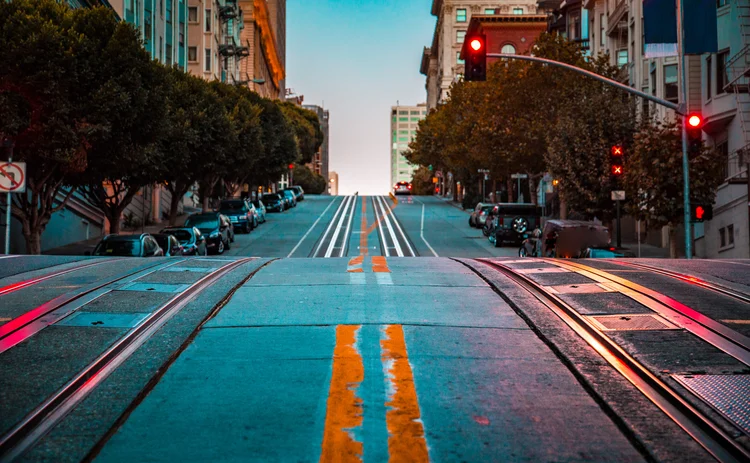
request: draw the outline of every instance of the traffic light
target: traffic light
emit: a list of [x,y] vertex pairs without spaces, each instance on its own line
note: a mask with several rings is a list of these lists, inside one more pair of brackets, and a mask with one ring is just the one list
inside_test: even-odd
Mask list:
[[465,70],[464,77],[466,81],[486,81],[486,57],[487,53],[486,44],[486,36],[483,34],[476,34],[465,36]]
[[692,156],[700,154],[700,151],[702,147],[702,130],[704,122],[700,114],[694,113],[686,116],[685,123],[688,141],[688,153]]
[[623,146],[618,144],[619,145],[613,145],[610,150],[610,176],[612,183],[616,185],[625,172],[624,161],[625,150]]
[[711,204],[693,204],[691,211],[691,222],[696,223],[700,223],[713,218],[713,212]]

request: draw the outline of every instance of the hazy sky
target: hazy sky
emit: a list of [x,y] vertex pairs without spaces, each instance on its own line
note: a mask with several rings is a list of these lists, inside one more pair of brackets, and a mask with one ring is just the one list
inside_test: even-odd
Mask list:
[[386,194],[390,187],[390,109],[398,100],[402,104],[414,104],[426,101],[425,77],[419,73],[422,50],[431,43],[436,18],[430,14],[431,0],[287,0],[287,86],[305,97],[304,103],[322,105],[330,111],[330,169],[339,173],[340,194]]

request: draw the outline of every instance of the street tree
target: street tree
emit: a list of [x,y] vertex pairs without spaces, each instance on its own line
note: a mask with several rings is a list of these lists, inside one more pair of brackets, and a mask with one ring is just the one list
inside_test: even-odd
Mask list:
[[282,102],[280,105],[281,110],[294,132],[300,152],[300,158],[297,162],[304,164],[310,163],[322,144],[324,139],[324,135],[320,127],[320,123],[317,114],[310,110],[301,107],[290,102]]
[[0,3],[0,102],[3,115],[0,119],[0,138],[15,146],[14,160],[27,162],[27,194],[14,194],[11,212],[21,223],[27,252],[35,255],[41,253],[41,237],[53,213],[63,209],[75,191],[75,175],[86,168],[91,133],[98,129],[87,114],[87,98],[91,90],[87,74],[92,68],[93,56],[87,52],[97,45],[90,36],[80,31],[87,22],[103,23],[101,10],[72,11],[66,4],[51,0],[13,0]]
[[293,174],[294,184],[300,186],[304,189],[306,194],[323,194],[326,190],[328,181],[321,175],[311,170],[306,166],[302,165],[297,165],[294,167]]
[[151,59],[147,51],[143,48],[138,30],[134,26],[119,21],[109,37],[102,33],[102,46],[96,68],[91,70],[101,83],[99,87],[87,95],[89,116],[95,123],[105,127],[91,136],[91,146],[83,191],[88,201],[102,210],[109,222],[111,233],[119,233],[121,214],[141,189],[158,181],[164,159],[160,146],[166,130],[166,101],[167,75],[162,65]]
[[[645,220],[650,228],[656,229],[667,226],[670,240],[670,254],[672,258],[678,257],[676,230],[683,221],[684,203],[682,172],[682,150],[681,127],[679,122],[649,122],[641,125],[634,137],[633,143],[626,160],[625,182],[628,196],[635,199],[627,206],[628,213],[641,220]],[[689,158],[691,201],[695,203],[713,204],[718,186],[724,181],[724,160],[718,151],[697,143],[696,149],[692,151]]]

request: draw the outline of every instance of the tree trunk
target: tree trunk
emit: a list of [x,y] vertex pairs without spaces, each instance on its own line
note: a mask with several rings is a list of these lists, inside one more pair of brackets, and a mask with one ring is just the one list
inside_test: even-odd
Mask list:
[[178,207],[181,200],[182,196],[173,192],[170,200],[169,221],[169,225],[172,226],[176,225]]
[[560,219],[562,220],[566,220],[568,215],[567,206],[567,204],[565,200],[561,195],[559,199],[560,213]]
[[455,175],[451,177],[453,198],[453,202],[458,201],[458,197],[457,184]]
[[533,175],[529,174],[529,181],[528,179],[530,194],[530,202],[538,205],[538,198],[537,185],[536,180],[531,176]]
[[511,203],[515,202],[516,195],[514,193],[514,182],[512,178],[508,177],[507,181],[506,182],[507,190],[508,202]]
[[39,227],[35,227],[32,229],[30,229],[28,233],[24,233],[24,237],[25,241],[27,254],[33,255],[37,255],[41,254],[41,240],[42,230],[39,229]]
[[674,259],[678,258],[678,250],[676,236],[676,227],[671,223],[667,224],[668,230],[669,244],[670,254],[670,258]]

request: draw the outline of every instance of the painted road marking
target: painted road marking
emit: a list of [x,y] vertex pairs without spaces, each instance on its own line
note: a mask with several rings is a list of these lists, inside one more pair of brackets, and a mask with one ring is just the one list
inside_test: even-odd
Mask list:
[[729,324],[731,324],[750,325],[750,320],[740,319],[733,320],[729,319],[725,319],[727,320],[720,320],[721,322]]
[[432,247],[429,242],[425,239],[424,234],[424,229],[425,209],[425,205],[426,204],[422,203],[421,228],[420,226],[420,236],[423,241],[427,246],[433,254],[435,257],[439,257],[435,250]]
[[336,342],[333,359],[333,369],[327,404],[327,408],[321,457],[320,462],[362,462],[363,450],[363,444],[356,440],[352,430],[362,427],[363,419],[363,400],[357,396],[357,391],[364,378],[364,367],[363,360],[357,345],[357,335],[362,325],[339,325],[336,329]]
[[360,255],[351,259],[348,264],[347,272],[352,273],[363,273],[363,269],[362,267],[364,260],[364,256]]
[[5,323],[13,319],[11,318],[3,317],[1,318],[0,319],[0,323]]
[[329,224],[324,233],[320,239],[320,241],[313,254],[313,257],[317,257],[322,247],[325,242],[325,240],[337,219],[338,215],[342,210],[345,204],[348,197],[344,197],[340,203]]
[[414,382],[412,370],[408,358],[402,325],[387,325],[384,330],[384,337],[381,341],[382,354],[381,359],[386,379],[387,402],[386,423],[388,435],[389,462],[428,462],[429,458]]
[[361,210],[360,235],[360,239],[359,250],[361,255],[369,255],[368,244],[368,239],[369,231],[367,226],[366,207],[366,201],[365,197],[361,197]]
[[329,204],[312,225],[310,228],[290,252],[287,257],[291,257],[294,253],[300,246],[302,243],[308,236],[315,227],[330,208],[336,200],[335,196]]
[[385,256],[372,256],[372,269],[374,273],[389,273],[391,272],[388,266],[387,261]]

